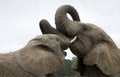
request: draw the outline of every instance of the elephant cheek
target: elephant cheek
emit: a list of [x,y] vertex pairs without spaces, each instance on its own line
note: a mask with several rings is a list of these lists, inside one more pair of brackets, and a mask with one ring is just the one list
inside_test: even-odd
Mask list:
[[82,58],[85,56],[85,52],[83,46],[80,44],[76,42],[70,45],[70,49],[73,54]]

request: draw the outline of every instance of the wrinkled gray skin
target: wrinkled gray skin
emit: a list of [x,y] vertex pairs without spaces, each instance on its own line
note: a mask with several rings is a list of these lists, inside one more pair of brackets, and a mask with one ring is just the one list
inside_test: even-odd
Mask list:
[[[72,44],[70,46],[71,51],[77,56],[82,59],[78,59],[81,60],[82,60],[83,64],[82,67],[83,65],[81,72],[84,76],[93,77],[116,77],[112,75],[117,75],[120,71],[120,52],[118,48],[113,41],[102,29],[97,26],[93,24],[88,23],[84,23],[80,22],[78,18],[75,16],[78,16],[76,11],[76,15],[75,12],[75,8],[73,11],[73,7],[72,7],[68,5],[67,6],[63,6],[61,7],[57,10],[55,19],[56,25],[58,30],[66,35],[66,36],[71,38],[72,37],[77,36],[77,37],[76,41]],[[73,18],[73,20],[69,20],[66,15],[67,13],[71,14],[71,15]],[[64,26],[64,29],[61,28]],[[81,62],[80,60],[79,62]],[[69,10],[71,11],[68,11]]]
[[[74,55],[75,54],[78,58],[75,62],[73,66],[73,68],[79,72],[82,76],[89,77],[120,77],[120,73],[119,75],[120,69],[120,52],[118,48],[115,44],[113,40],[100,28],[97,26],[93,24],[88,23],[84,23],[80,22],[79,16],[77,12],[72,6],[68,5],[63,5],[65,6],[62,6],[56,11],[55,20],[57,30],[62,33],[70,39],[76,36],[77,36],[77,38],[75,42],[70,45],[70,49]],[[71,20],[67,17],[67,13],[68,13],[72,16],[73,20]],[[48,28],[47,30],[49,31]],[[54,34],[54,29],[53,32]]]
[[26,46],[21,49],[17,51],[5,54],[0,54],[0,77],[55,77],[55,72],[56,72],[64,67],[63,62],[65,55],[63,51],[64,50],[69,47],[70,41],[67,39],[66,39],[54,34],[48,34],[44,35],[41,35],[34,38],[28,42]]

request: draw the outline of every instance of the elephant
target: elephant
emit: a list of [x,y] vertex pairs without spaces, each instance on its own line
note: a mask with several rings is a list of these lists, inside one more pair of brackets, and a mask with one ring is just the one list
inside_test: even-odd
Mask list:
[[66,54],[64,51],[66,49],[67,49],[70,43],[70,40],[66,38],[66,39],[58,35],[54,34],[45,34],[43,35],[39,35],[36,37],[32,39],[22,48],[13,52],[11,52],[4,54],[0,54],[0,77],[55,77],[55,73],[64,67],[64,63],[63,61]]
[[[44,34],[55,33],[56,30],[61,33],[63,35],[70,39],[76,38],[75,39],[75,41],[70,44],[69,47],[72,53],[77,56],[76,62],[75,60],[73,64],[73,66],[75,70],[79,72],[81,76],[90,77],[120,77],[120,51],[119,49],[109,35],[102,29],[96,25],[95,24],[82,22],[81,21],[78,13],[74,7],[70,5],[64,5],[60,7],[56,10],[55,19],[56,29],[52,27],[49,27],[48,29],[45,25],[44,28],[46,27],[47,29],[44,29],[46,33]],[[67,16],[67,13],[70,14],[73,19],[74,20],[70,20]],[[49,24],[48,26],[50,26]]]

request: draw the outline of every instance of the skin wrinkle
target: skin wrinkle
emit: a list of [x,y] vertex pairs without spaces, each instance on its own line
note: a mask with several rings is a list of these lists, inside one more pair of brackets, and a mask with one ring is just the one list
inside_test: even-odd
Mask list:
[[[14,76],[13,72],[12,72],[4,66],[2,65],[0,65],[1,66],[6,69]],[[0,76],[2,75],[4,74],[0,74]]]
[[24,68],[20,66],[18,61],[17,60],[14,56],[15,56],[13,52],[13,57],[12,57],[14,61],[15,59],[15,61],[19,68],[23,70],[24,72],[28,73],[34,77],[38,77],[36,75],[28,71],[24,70]]
[[[0,68],[1,70],[0,70],[1,73],[0,75],[1,77],[18,77],[20,75],[20,76],[23,76],[23,74],[26,74],[25,77],[27,76],[31,77],[31,75],[29,73],[26,72],[26,73],[22,71],[21,71],[23,69],[19,68],[19,66],[16,63],[13,57],[13,52],[10,53],[8,54],[3,54],[3,55],[1,55],[4,59],[0,58],[1,60],[0,61],[2,62],[0,63]],[[13,74],[16,73],[16,71],[15,70],[19,71],[17,72],[17,74]],[[10,68],[9,66],[11,66]],[[7,59],[7,58],[9,58]],[[10,59],[8,60],[8,59]],[[18,72],[20,72],[18,73]],[[18,75],[18,74],[20,74]],[[6,60],[7,59],[7,60]],[[2,67],[1,66],[2,66]],[[32,76],[33,77],[33,76]]]
[[85,46],[80,37],[81,36],[77,36],[80,42],[83,46],[84,48]]

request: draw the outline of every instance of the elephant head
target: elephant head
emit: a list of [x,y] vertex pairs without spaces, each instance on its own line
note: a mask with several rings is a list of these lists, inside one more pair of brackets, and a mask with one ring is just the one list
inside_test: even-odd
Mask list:
[[[99,27],[95,25],[90,23],[86,23],[80,22],[79,16],[75,9],[71,6],[69,5],[65,5],[58,8],[58,9],[55,16],[55,21],[57,30],[65,35],[69,38],[77,37],[75,41],[70,45],[70,49],[74,55],[75,54],[78,58],[79,57],[83,59],[83,64],[88,65],[94,65],[98,67],[104,74],[108,75],[112,75],[117,73],[120,72],[120,52],[118,48],[115,44],[113,40],[109,37],[109,35],[100,28]],[[71,20],[67,17],[67,13],[68,13],[72,16],[73,20]]]
[[[70,42],[69,39],[64,39],[60,36],[55,34],[46,34],[44,35],[38,36],[29,41],[27,45],[23,48],[19,50],[14,53],[16,61],[17,61],[18,65],[22,68],[23,68],[23,71],[25,71],[34,75],[36,76],[34,77],[42,77],[46,76],[44,77],[49,77],[49,76],[50,75],[52,75],[56,72],[64,67],[64,65],[63,61],[65,57],[66,54],[64,53],[66,52],[62,51],[69,47]],[[53,76],[51,76],[50,77],[51,77]]]

